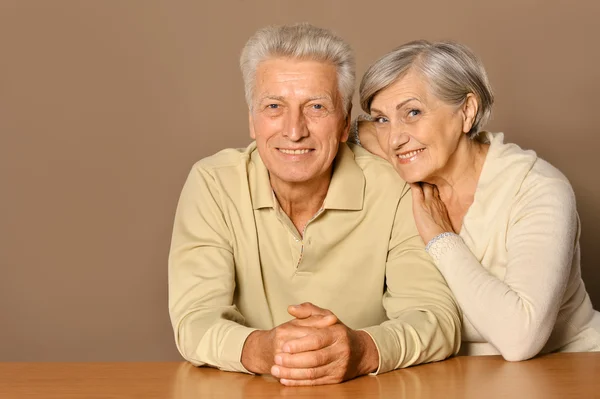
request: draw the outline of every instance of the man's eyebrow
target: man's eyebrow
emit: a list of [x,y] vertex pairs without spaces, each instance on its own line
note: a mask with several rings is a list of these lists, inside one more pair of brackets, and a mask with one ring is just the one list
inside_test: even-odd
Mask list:
[[332,100],[331,96],[327,95],[317,95],[319,96],[315,96],[308,98],[308,101],[323,100],[325,100],[332,101]]
[[[409,102],[414,100],[419,101],[416,97],[412,97],[403,101],[397,105],[396,105],[395,109],[398,110],[400,109]],[[377,109],[372,107],[371,110],[371,112],[376,112],[382,114],[383,112]]]
[[261,102],[268,99],[271,100],[284,101],[284,97],[275,95],[265,94],[267,95],[263,95],[259,100]]
[[[266,100],[272,100],[284,102],[285,98],[282,96],[267,94],[265,94],[259,98],[259,102],[262,102]],[[328,95],[316,95],[318,96],[314,96],[310,97],[306,100],[307,102],[321,100],[326,100],[332,102],[333,102],[333,99]]]

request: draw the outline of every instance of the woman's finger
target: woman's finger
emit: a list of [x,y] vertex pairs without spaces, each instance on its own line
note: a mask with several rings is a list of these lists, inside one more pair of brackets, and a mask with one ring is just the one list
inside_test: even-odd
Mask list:
[[410,183],[411,191],[412,195],[413,203],[418,204],[422,204],[424,200],[423,193],[421,186],[419,183]]
[[429,184],[425,183],[422,183],[422,189],[425,203],[426,202],[427,203],[431,201],[434,197],[433,192],[433,186]]

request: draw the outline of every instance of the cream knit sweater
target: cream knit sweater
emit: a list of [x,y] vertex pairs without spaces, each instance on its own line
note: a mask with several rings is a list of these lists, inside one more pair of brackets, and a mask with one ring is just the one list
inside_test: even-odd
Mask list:
[[580,229],[574,193],[566,177],[549,163],[537,157],[533,151],[525,151],[514,144],[505,144],[503,133],[485,133],[490,146],[476,190],[474,201],[464,218],[460,234],[444,237],[431,245],[429,251],[456,297],[464,313],[462,354],[473,355],[502,354],[506,360],[525,360],[537,354],[558,351],[600,351],[600,313],[594,310],[581,278],[579,240]]

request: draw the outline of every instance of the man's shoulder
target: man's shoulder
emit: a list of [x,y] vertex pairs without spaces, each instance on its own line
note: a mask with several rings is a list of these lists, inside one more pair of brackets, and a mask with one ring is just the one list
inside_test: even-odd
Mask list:
[[348,146],[354,154],[354,158],[356,163],[362,170],[366,180],[367,186],[375,189],[388,190],[393,187],[400,188],[403,194],[408,190],[408,185],[398,174],[390,163],[386,160],[378,156],[371,153],[359,145],[352,143],[348,143]]
[[217,171],[220,169],[235,167],[247,164],[253,151],[257,146],[252,142],[247,148],[226,148],[214,154],[201,159],[194,164],[194,168],[197,168],[206,170]]
[[378,156],[371,153],[359,145],[354,143],[346,143],[349,148],[353,152],[355,161],[361,169],[377,169],[381,171],[386,174],[391,174],[395,172],[391,164],[384,159]]
[[241,187],[247,187],[252,161],[252,154],[255,148],[255,144],[253,143],[245,148],[226,148],[214,154],[201,159],[195,162],[190,171],[188,178],[201,181],[212,190],[231,192],[235,192],[239,191]]

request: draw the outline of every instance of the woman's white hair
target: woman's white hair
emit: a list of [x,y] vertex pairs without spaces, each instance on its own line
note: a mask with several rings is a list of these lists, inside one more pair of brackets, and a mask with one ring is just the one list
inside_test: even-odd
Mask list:
[[470,138],[474,138],[489,119],[494,99],[493,93],[485,70],[482,63],[474,53],[466,46],[452,42],[430,42],[422,40],[407,43],[385,55],[371,65],[363,77],[360,86],[360,100],[361,106],[365,112],[370,113],[370,107],[374,97],[382,90],[389,86],[412,70],[419,72],[425,77],[433,93],[446,103],[459,105],[463,103],[469,93],[474,94],[477,100],[478,106],[477,114],[471,129],[468,134]]
[[332,63],[336,67],[338,79],[338,87],[343,103],[345,114],[349,112],[355,85],[355,61],[351,47],[338,36],[329,30],[316,27],[307,23],[300,23],[291,25],[271,26],[258,30],[248,41],[244,47],[240,59],[240,66],[244,81],[246,102],[251,110],[256,71],[260,62],[272,58],[280,57],[304,60],[312,60]]

